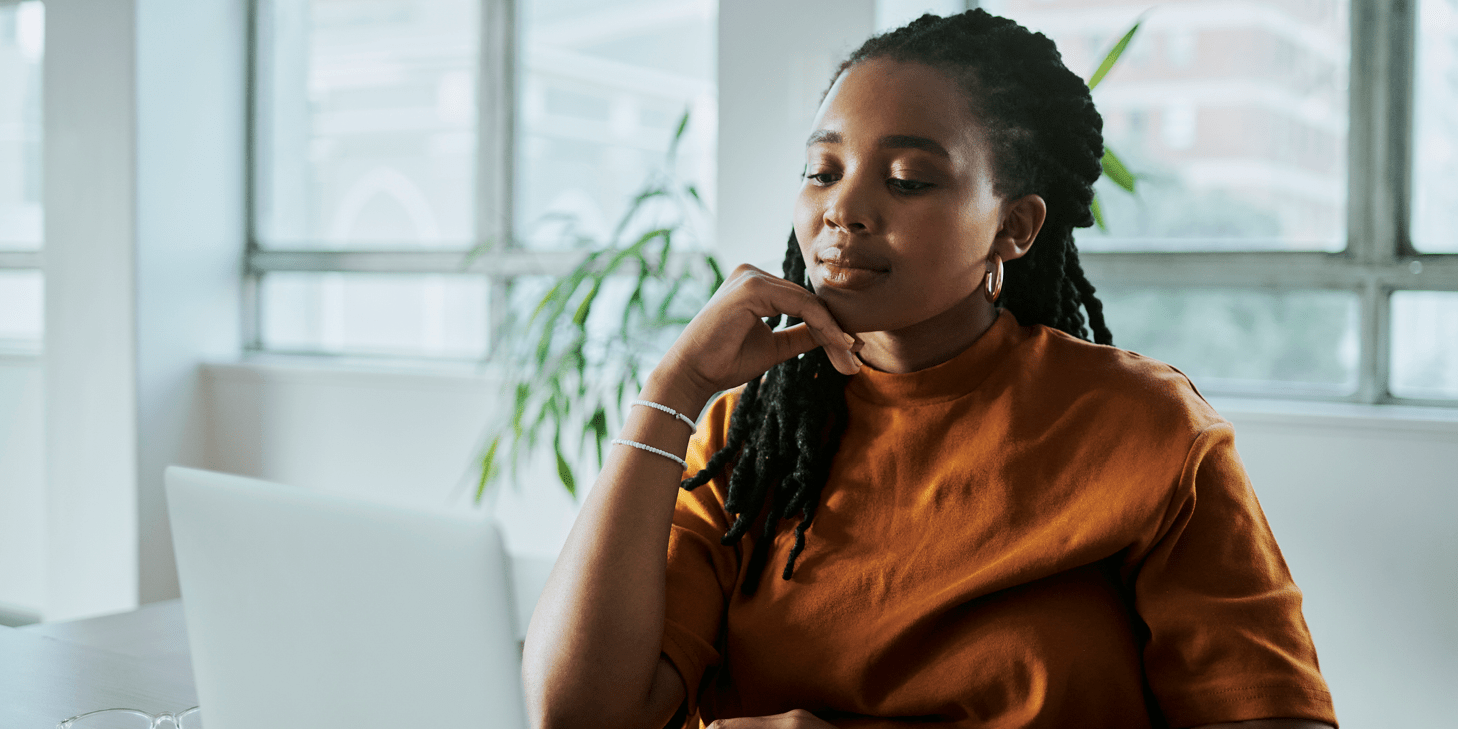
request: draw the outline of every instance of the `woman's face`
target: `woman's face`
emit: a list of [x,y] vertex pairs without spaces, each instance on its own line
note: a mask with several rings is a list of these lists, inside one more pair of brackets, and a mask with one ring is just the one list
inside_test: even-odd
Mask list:
[[[979,293],[993,247],[1007,261],[1028,249],[998,238],[1020,232],[1004,226],[1008,206],[995,192],[991,153],[960,87],[943,73],[925,65],[874,59],[853,66],[836,81],[819,110],[807,146],[807,173],[796,203],[794,226],[810,280],[846,332],[895,332],[947,315],[949,321],[980,321],[990,318],[991,306]],[[1041,212],[1026,242],[1030,244],[1042,220]]]

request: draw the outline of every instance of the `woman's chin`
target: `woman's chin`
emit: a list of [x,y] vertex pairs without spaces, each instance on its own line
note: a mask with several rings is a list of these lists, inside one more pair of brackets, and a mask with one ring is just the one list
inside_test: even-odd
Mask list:
[[868,307],[855,305],[849,302],[837,301],[832,297],[824,300],[830,312],[843,331],[852,334],[859,334],[886,330],[889,328],[883,316],[878,316],[876,311],[867,311]]

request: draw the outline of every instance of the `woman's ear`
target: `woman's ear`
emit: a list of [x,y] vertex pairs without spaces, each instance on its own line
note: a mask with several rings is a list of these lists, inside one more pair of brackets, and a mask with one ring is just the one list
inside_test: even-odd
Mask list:
[[1006,202],[1003,208],[1000,227],[994,238],[992,250],[1005,261],[1016,259],[1026,254],[1030,249],[1046,218],[1047,208],[1045,201],[1038,195],[1031,194]]

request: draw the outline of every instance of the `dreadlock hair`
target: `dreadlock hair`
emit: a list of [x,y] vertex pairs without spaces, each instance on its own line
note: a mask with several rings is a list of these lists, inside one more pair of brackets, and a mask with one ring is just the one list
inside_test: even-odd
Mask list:
[[[1092,226],[1093,184],[1101,174],[1102,122],[1085,83],[1065,67],[1053,41],[1010,20],[976,9],[955,16],[939,17],[928,14],[898,29],[870,38],[838,68],[834,77],[871,58],[923,64],[944,72],[960,85],[993,150],[994,190],[1006,200],[1036,193],[1044,199],[1048,212],[1035,244],[1025,256],[1006,263],[1001,304],[1025,324],[1041,324],[1087,340],[1091,324],[1096,343],[1113,343],[1095,289],[1083,273],[1073,239],[1073,228]],[[724,509],[735,518],[721,542],[735,545],[756,523],[760,525],[741,590],[747,597],[755,592],[781,521],[797,514],[793,545],[781,577],[791,579],[849,417],[843,389],[848,378],[836,371],[821,348],[779,364],[746,385],[732,414],[724,448],[713,454],[703,470],[680,484],[686,491],[699,487],[732,464]],[[784,278],[811,290],[799,244],[792,231],[783,264]],[[801,321],[787,316],[787,326]]]

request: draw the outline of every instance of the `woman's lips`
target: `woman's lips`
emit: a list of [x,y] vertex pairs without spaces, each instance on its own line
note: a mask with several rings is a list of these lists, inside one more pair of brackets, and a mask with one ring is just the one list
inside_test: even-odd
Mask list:
[[890,272],[884,270],[848,265],[836,262],[821,260],[817,263],[820,270],[820,283],[825,286],[840,289],[853,290],[865,288],[876,283]]

